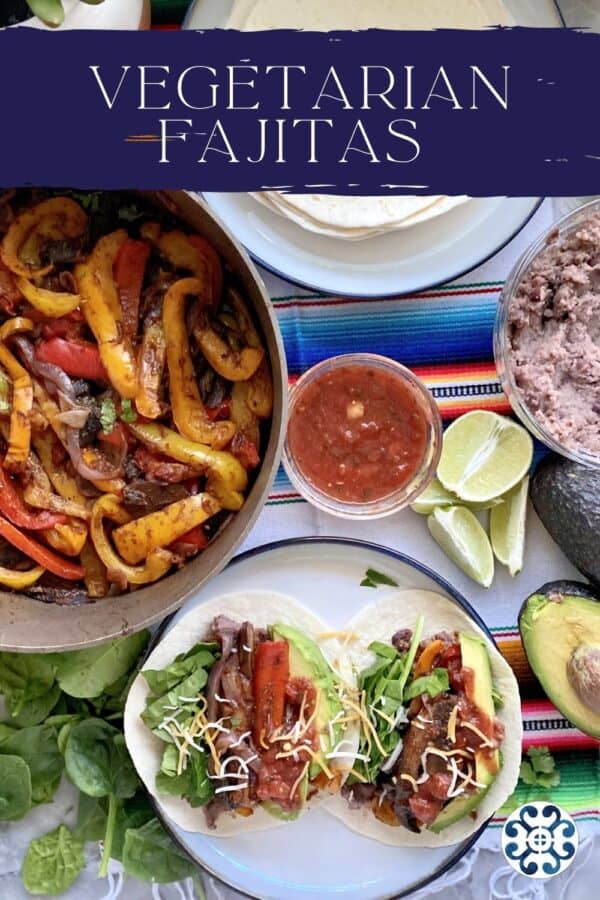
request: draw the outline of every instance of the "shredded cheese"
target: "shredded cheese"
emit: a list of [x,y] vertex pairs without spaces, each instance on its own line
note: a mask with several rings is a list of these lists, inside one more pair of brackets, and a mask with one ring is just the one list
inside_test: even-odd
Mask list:
[[233,785],[226,785],[219,787],[215,789],[215,794],[218,794],[228,792],[240,791],[244,790],[248,788],[249,784],[247,781],[245,784]]
[[456,728],[458,712],[458,703],[453,708],[448,720],[447,736],[451,743],[455,743],[456,739]]
[[276,759],[285,758],[291,756],[295,753],[304,752],[308,754],[313,760],[319,766],[330,780],[334,777],[331,771],[316,752],[311,747],[303,746],[291,752],[281,752],[276,755]]
[[486,746],[492,748],[496,745],[476,726],[471,723],[465,721],[461,721],[461,726],[467,728],[472,731],[476,734],[481,738],[483,742],[482,746]]
[[411,783],[414,792],[418,792],[418,783],[413,777],[403,772],[400,776],[400,780],[405,780]]
[[311,763],[307,762],[306,763],[302,770],[300,774],[294,783],[291,789],[289,796],[289,800],[292,800],[297,789],[299,785],[305,776],[310,764]]

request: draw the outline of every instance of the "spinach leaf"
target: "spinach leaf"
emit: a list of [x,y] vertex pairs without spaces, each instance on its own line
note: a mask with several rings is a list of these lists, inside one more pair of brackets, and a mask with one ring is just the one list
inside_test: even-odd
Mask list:
[[19,715],[26,704],[48,693],[53,686],[55,679],[55,667],[46,655],[40,654],[27,654],[4,652],[0,652],[0,693],[4,694],[9,713],[14,716]]
[[141,672],[153,694],[159,696],[170,691],[181,682],[197,668],[209,669],[215,661],[219,652],[219,645],[215,643],[198,643],[186,653],[178,655],[170,665],[161,670],[146,669]]
[[143,882],[164,883],[181,880],[193,875],[195,871],[193,864],[177,847],[164,830],[158,820],[154,818],[139,828],[126,830],[122,858],[122,863],[127,874]]
[[[173,716],[175,711],[180,710],[175,717],[179,722],[183,722],[195,714],[197,703],[195,698],[206,684],[208,677],[205,668],[195,668],[192,672],[170,691],[156,699],[149,697],[146,703],[146,707],[141,716],[143,722],[152,730],[158,729],[160,725],[167,716]],[[161,730],[155,732],[160,739],[171,742],[172,738],[167,732]]]
[[102,840],[105,834],[107,813],[106,810],[107,805],[105,799],[92,797],[84,793],[79,793],[78,815],[74,835],[82,842]]
[[112,843],[111,855],[112,859],[122,860],[126,830],[131,829],[137,829],[154,818],[154,812],[144,792],[139,791],[134,797],[123,802],[117,812]]
[[0,722],[0,743],[5,739],[16,732],[18,729],[4,722]]
[[22,729],[4,739],[0,745],[0,754],[15,755],[21,757],[29,767],[31,780],[31,798],[34,805],[50,801],[59,786],[64,766],[62,755],[59,751],[57,741],[57,733],[54,727],[46,725],[38,725]]
[[137,775],[126,749],[123,734],[104,720],[93,717],[74,724],[67,738],[65,750],[65,766],[68,777],[79,790],[94,797],[104,797],[112,794],[121,799],[133,796],[138,786]]
[[444,668],[435,668],[431,674],[416,678],[404,691],[403,700],[408,701],[416,697],[426,693],[432,698],[448,690],[449,686],[448,670]]
[[59,654],[52,654],[57,670],[57,679],[63,691],[72,697],[88,699],[100,696],[106,689],[129,671],[146,645],[150,635],[146,630],[96,647]]
[[65,754],[65,763],[67,775],[79,790],[93,797],[109,797],[104,836],[104,848],[98,876],[103,878],[107,873],[120,801],[133,796],[137,789],[139,782],[127,750],[123,734],[104,720],[92,717],[78,723],[71,727],[66,743]]
[[[364,697],[365,708],[370,719],[372,726],[377,731],[378,742],[373,742],[362,730],[359,753],[368,756],[368,760],[357,760],[354,769],[369,782],[374,782],[383,763],[396,749],[400,735],[400,730],[407,719],[404,703],[406,696],[405,686],[411,672],[423,629],[423,616],[418,616],[409,648],[406,653],[401,654],[391,645],[373,641],[369,648],[375,655],[375,662],[359,674],[359,688]],[[349,781],[354,780],[354,776],[350,775]]]
[[178,750],[173,744],[169,744],[165,749],[161,763],[161,768],[156,777],[155,784],[157,792],[165,795],[180,796],[187,800],[193,808],[204,805],[214,796],[214,789],[211,781],[208,776],[208,756],[191,747],[186,767],[181,773],[177,775],[177,768],[179,756]]
[[79,876],[84,866],[84,845],[62,824],[54,830],[39,838],[31,841],[23,865],[21,874],[25,889],[32,894],[51,896],[55,896],[67,890]]
[[21,818],[31,809],[31,780],[29,768],[24,760],[18,756],[6,755],[8,756],[0,756],[0,820],[16,820]]
[[45,721],[56,705],[61,695],[61,691],[59,686],[56,682],[47,692],[38,697],[29,699],[22,708],[20,713],[12,716],[11,722],[18,726],[23,728],[35,725]]

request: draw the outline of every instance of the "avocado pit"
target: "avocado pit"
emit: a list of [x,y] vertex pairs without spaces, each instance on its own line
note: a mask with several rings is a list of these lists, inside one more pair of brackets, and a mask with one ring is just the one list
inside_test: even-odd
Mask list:
[[567,665],[567,676],[573,689],[583,704],[595,713],[600,715],[600,644],[586,645],[582,644],[573,651]]

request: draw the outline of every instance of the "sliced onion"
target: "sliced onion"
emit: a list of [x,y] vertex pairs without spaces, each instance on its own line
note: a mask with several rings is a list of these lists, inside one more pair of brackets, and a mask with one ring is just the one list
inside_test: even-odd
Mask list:
[[124,472],[124,465],[127,448],[126,443],[119,449],[117,460],[112,463],[104,457],[102,465],[95,468],[91,466],[84,460],[82,450],[79,443],[79,431],[70,427],[65,429],[65,444],[73,465],[76,470],[83,478],[91,481],[100,480],[109,480],[121,477]]
[[36,358],[33,345],[24,336],[17,336],[13,340],[30,372],[43,380],[47,390],[52,395],[61,394],[75,402],[75,391],[70,377],[59,367],[50,363],[42,362]]
[[59,413],[54,417],[56,421],[74,429],[79,430],[84,427],[90,414],[91,409],[82,407],[75,407],[73,408],[67,409]]

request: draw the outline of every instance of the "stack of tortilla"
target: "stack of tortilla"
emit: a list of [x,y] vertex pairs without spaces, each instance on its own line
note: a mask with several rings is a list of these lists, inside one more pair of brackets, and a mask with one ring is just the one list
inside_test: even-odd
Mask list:
[[[454,0],[450,4],[445,0],[426,0],[418,3],[412,0],[334,0],[251,0],[235,0],[226,27],[249,31],[282,28],[297,28],[320,31],[350,29],[382,28],[404,30],[420,30],[436,28],[482,28],[496,24],[514,24],[501,0]],[[405,196],[359,197],[312,194],[284,194],[275,190],[252,194],[256,199],[276,213],[306,229],[324,235],[350,240],[362,239],[402,228],[406,228],[440,215],[470,199],[465,196]]]

